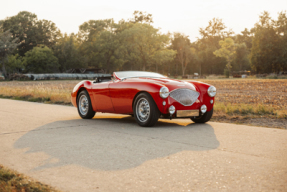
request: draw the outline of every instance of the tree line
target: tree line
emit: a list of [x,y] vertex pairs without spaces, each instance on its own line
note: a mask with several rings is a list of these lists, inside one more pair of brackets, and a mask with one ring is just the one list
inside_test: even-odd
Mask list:
[[256,73],[265,73],[287,71],[287,11],[279,12],[277,20],[273,20],[266,11],[259,16],[259,20],[251,30],[245,29],[239,34],[235,34],[232,30],[227,28],[221,19],[215,18],[210,21],[206,27],[199,29],[200,36],[195,42],[191,42],[188,36],[182,33],[171,33],[163,34],[152,25],[153,21],[152,15],[144,12],[135,11],[130,19],[116,22],[112,19],[100,20],[90,20],[79,26],[78,34],[63,34],[52,21],[44,20],[39,20],[35,14],[23,10],[16,15],[0,21],[0,65],[5,76],[17,72],[45,73],[64,72],[72,68],[103,68],[108,73],[118,70],[139,70],[156,71],[164,74],[175,75],[182,75],[191,74],[196,72],[200,74],[221,74],[236,71],[251,70]]

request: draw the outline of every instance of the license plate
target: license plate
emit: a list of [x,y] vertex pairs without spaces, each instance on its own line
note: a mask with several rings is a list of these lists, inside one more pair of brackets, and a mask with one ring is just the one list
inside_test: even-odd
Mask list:
[[177,117],[188,117],[199,116],[199,110],[177,110]]

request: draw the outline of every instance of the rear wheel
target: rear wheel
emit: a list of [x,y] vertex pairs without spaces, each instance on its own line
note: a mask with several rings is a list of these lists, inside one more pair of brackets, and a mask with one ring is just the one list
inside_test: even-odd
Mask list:
[[94,117],[95,113],[93,110],[90,98],[88,92],[85,90],[84,90],[80,92],[77,98],[77,106],[78,112],[81,117],[81,118],[86,119],[90,119]]
[[197,118],[191,118],[192,121],[196,123],[205,123],[211,119],[213,112],[213,107],[211,111],[210,109],[210,111],[205,113],[201,116]]
[[136,120],[139,125],[145,127],[149,127],[153,126],[157,122],[160,115],[160,113],[152,97],[147,93],[140,93],[136,98],[133,107],[134,116]]

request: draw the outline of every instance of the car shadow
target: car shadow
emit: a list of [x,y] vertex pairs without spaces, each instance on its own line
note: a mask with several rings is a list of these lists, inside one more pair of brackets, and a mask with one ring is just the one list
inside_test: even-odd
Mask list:
[[138,126],[133,117],[115,118],[105,118],[97,117],[91,120],[78,119],[62,121],[57,121],[37,128],[25,134],[14,143],[14,148],[28,148],[27,154],[31,153],[44,152],[51,157],[33,170],[39,170],[47,168],[67,165],[76,164],[93,169],[102,170],[121,170],[136,167],[149,160],[168,156],[183,151],[203,151],[215,149],[219,146],[213,127],[209,124],[196,124],[191,122],[182,124],[180,120],[172,121],[161,120],[153,127],[149,128],[145,128]]

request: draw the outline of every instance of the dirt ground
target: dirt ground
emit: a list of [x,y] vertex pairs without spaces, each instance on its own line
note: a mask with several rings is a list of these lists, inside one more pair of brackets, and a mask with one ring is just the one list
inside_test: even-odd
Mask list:
[[260,104],[267,105],[272,107],[276,109],[287,109],[287,79],[276,80],[272,79],[231,79],[229,80],[226,79],[222,80],[199,80],[206,83],[214,85],[217,89],[216,101],[221,102],[235,104],[254,104],[252,105]]

